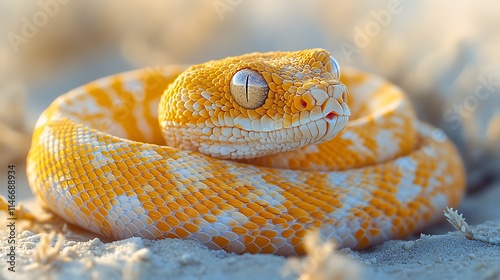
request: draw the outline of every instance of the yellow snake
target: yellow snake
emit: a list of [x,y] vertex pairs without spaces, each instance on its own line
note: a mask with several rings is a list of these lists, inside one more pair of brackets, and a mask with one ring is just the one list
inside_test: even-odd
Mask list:
[[240,253],[246,252],[291,255],[304,253],[303,242],[308,230],[317,230],[326,238],[346,247],[361,249],[392,238],[402,238],[440,219],[444,206],[457,206],[464,192],[465,179],[463,165],[454,146],[441,131],[418,121],[409,100],[398,87],[376,76],[352,69],[344,69],[341,78],[338,64],[325,49],[312,49],[294,52],[255,53],[208,62],[185,69],[177,66],[137,70],[100,79],[73,90],[57,98],[39,118],[34,131],[32,145],[27,161],[28,178],[32,190],[49,208],[67,221],[112,239],[121,239],[136,236],[152,239],[171,238],[195,239],[211,248]]

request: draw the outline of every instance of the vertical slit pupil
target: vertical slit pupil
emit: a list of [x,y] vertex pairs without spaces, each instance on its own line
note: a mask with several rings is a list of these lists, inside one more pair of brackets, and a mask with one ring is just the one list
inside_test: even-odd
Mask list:
[[245,89],[247,103],[249,101],[248,90],[249,75],[247,75],[246,78]]

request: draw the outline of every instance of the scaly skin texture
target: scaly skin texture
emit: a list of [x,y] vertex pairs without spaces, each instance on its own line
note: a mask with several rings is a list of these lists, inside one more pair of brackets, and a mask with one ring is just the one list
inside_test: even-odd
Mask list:
[[[212,248],[235,252],[268,253],[284,255],[302,254],[305,232],[313,229],[344,247],[362,249],[391,238],[402,238],[438,220],[445,206],[457,206],[463,194],[465,182],[463,166],[454,146],[441,131],[419,122],[409,102],[401,90],[381,78],[352,69],[343,71],[340,82],[335,79],[327,50],[314,49],[295,52],[257,53],[214,61],[188,68],[170,66],[158,69],[144,69],[112,76],[85,85],[59,97],[40,117],[34,130],[32,146],[28,158],[27,172],[32,191],[53,211],[69,222],[110,238],[121,239],[136,236],[152,239],[171,238],[193,238]],[[232,98],[230,84],[232,76],[241,69],[253,69],[263,76],[269,87],[269,93],[262,107],[254,109],[241,108]],[[345,86],[349,89],[348,102]]]

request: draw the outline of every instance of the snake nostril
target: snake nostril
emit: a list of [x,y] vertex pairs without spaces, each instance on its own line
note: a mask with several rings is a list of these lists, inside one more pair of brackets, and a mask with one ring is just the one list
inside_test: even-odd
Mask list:
[[310,109],[313,105],[314,107],[314,102],[311,101],[311,97],[306,95],[298,95],[293,98],[294,107],[299,110],[302,111],[300,110]]
[[306,108],[308,104],[307,103],[306,101],[302,99],[300,102],[300,105],[303,107],[301,108]]

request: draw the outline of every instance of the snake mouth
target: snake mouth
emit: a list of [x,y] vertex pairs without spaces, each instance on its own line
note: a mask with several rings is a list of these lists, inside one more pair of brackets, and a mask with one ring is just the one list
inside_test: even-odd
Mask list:
[[[239,130],[243,137],[239,139],[249,145],[268,145],[273,144],[275,145],[274,149],[278,149],[274,152],[282,152],[291,150],[311,144],[320,144],[333,138],[343,129],[344,129],[349,119],[349,115],[342,112],[335,111],[331,111],[323,117],[295,126],[273,130],[266,132],[262,131],[258,132],[254,131]],[[228,140],[223,142],[226,144],[234,144],[234,142]]]
[[325,119],[331,121],[337,116],[340,116],[337,113],[332,111],[333,112],[330,112],[325,115]]
[[[215,138],[213,133],[199,136],[202,141],[193,145],[193,149],[216,158],[225,159],[235,159],[240,160],[254,158],[284,152],[295,150],[308,145],[315,144],[319,144],[331,140],[346,126],[349,116],[341,112],[331,111],[324,116],[314,121],[309,121],[303,124],[286,128],[276,129],[272,131],[250,131],[235,127],[229,128],[234,134],[227,136],[221,133]],[[188,149],[190,147],[182,147]]]
[[329,113],[325,118],[327,125],[327,131],[324,136],[319,139],[317,143],[319,144],[320,143],[325,142],[333,138],[338,135],[339,132],[344,129],[349,119],[349,115],[337,115],[333,113]]

